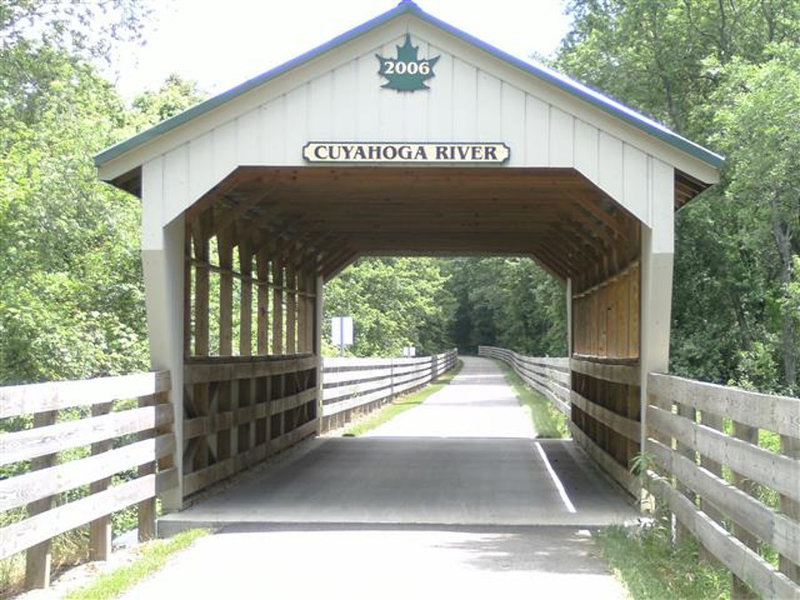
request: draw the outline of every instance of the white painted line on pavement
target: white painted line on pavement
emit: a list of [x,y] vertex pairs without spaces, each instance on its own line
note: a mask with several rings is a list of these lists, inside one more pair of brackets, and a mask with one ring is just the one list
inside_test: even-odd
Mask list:
[[540,443],[535,441],[535,445],[556,488],[568,512],[573,513],[577,512],[566,492],[565,488],[552,467]]

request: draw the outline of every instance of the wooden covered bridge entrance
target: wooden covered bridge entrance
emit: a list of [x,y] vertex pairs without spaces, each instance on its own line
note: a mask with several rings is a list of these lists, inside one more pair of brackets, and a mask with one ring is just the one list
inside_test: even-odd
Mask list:
[[177,445],[178,486],[163,494],[166,507],[180,508],[188,496],[326,427],[321,396],[320,323],[323,284],[360,256],[401,254],[448,255],[484,254],[529,256],[566,284],[569,311],[572,390],[582,400],[570,403],[575,435],[602,464],[626,467],[641,441],[608,428],[597,415],[608,410],[636,422],[642,419],[647,372],[666,371],[669,341],[674,211],[717,180],[721,158],[585,87],[549,71],[511,57],[406,3],[310,52],[101,153],[97,158],[100,178],[141,197],[143,204],[142,244],[153,368],[171,371]]

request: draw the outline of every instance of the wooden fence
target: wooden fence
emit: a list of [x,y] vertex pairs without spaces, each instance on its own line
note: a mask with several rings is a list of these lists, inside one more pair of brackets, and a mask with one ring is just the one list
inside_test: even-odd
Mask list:
[[[80,381],[46,383],[0,388],[0,419],[8,425],[14,418],[26,425],[18,430],[0,435],[0,465],[8,465],[7,474],[15,473],[13,468],[30,460],[30,470],[0,479],[0,513],[26,510],[27,517],[0,528],[0,559],[27,549],[26,584],[29,589],[49,585],[51,541],[53,537],[90,523],[90,551],[92,559],[105,560],[111,549],[111,514],[133,505],[138,505],[139,535],[142,540],[155,537],[156,495],[177,485],[177,470],[171,462],[175,447],[175,438],[172,432],[173,408],[169,402],[170,374],[163,372]],[[112,485],[112,477],[125,474],[120,483]],[[64,503],[67,493],[71,496],[84,496]],[[74,492],[89,487],[87,495]]]
[[[800,598],[800,440],[800,399],[767,395],[659,374],[649,374],[648,379],[647,436],[646,451],[655,463],[649,473],[648,487],[668,506],[683,530],[691,532],[709,553],[730,570],[733,576],[732,597],[751,597],[744,583],[764,598]],[[766,557],[771,555],[778,555],[777,569]]]
[[[767,598],[800,598],[800,414],[800,399],[767,395],[660,374],[648,374],[646,462],[651,462],[645,485],[676,517],[678,537],[691,533],[702,543],[704,555],[712,557],[732,572],[732,597],[752,597],[752,590]],[[564,414],[576,416],[575,408],[628,439],[637,449],[642,426],[638,419],[588,400],[579,391],[582,376],[638,389],[638,375],[633,365],[596,363],[578,358],[539,358],[523,356],[507,349],[480,346],[479,355],[504,360],[533,387],[546,395]],[[633,494],[640,488],[640,483],[603,445],[602,435],[595,441],[572,420],[569,425],[574,437],[604,470]],[[769,560],[776,556],[776,565]]]
[[428,357],[381,359],[329,358],[324,359],[323,384],[323,416],[322,431],[343,427],[355,414],[368,412],[400,394],[427,384],[456,365],[458,353],[454,349],[444,353]]
[[554,405],[560,411],[568,418],[570,417],[570,375],[568,358],[556,358],[528,357],[506,349],[489,346],[479,346],[479,356],[487,357],[502,360],[511,366],[520,377],[532,387],[547,397]]

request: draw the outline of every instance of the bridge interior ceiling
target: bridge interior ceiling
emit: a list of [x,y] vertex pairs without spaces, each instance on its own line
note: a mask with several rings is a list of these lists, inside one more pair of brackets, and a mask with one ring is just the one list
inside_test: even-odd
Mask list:
[[187,226],[207,238],[224,232],[239,243],[246,243],[252,252],[261,249],[287,263],[330,279],[361,255],[510,255],[532,257],[560,279],[572,278],[576,290],[586,289],[614,275],[640,256],[640,229],[638,220],[574,169],[353,167],[239,167],[187,211]]

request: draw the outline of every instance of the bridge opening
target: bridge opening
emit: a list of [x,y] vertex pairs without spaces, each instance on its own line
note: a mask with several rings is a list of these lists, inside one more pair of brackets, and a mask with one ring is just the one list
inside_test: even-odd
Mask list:
[[[412,255],[436,256],[499,255],[529,257],[567,285],[571,355],[578,370],[572,373],[572,390],[579,402],[565,397],[577,438],[595,452],[602,452],[624,472],[640,447],[636,436],[621,436],[597,418],[596,405],[632,422],[640,421],[639,355],[641,224],[638,219],[575,169],[557,168],[395,167],[263,167],[239,166],[184,211],[176,237],[182,237],[183,443],[183,500],[306,437],[341,422],[323,403],[320,351],[322,285],[361,256]],[[627,377],[620,382],[597,374],[598,365],[613,366]],[[626,477],[621,482],[633,493],[634,482]]]

